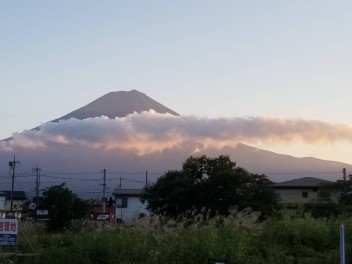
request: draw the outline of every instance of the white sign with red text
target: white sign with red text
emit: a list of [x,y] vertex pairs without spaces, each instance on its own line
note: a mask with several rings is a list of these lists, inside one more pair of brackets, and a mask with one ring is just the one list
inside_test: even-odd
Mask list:
[[0,246],[14,247],[17,245],[18,225],[18,220],[16,219],[0,219]]

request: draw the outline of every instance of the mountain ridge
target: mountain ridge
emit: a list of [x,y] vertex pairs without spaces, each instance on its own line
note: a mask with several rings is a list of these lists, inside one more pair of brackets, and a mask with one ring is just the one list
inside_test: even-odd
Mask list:
[[347,163],[336,161],[328,160],[312,157],[297,157],[285,154],[281,154],[267,150],[261,149],[241,143],[240,142],[235,149],[225,148],[221,151],[230,153],[231,157],[238,165],[247,169],[254,173],[265,174],[270,176],[273,181],[280,181],[294,178],[305,177],[316,177],[327,180],[334,180],[342,178],[342,169],[345,168],[352,173],[352,165]]
[[135,112],[140,113],[144,111],[154,110],[158,113],[164,114],[168,113],[179,117],[179,114],[154,100],[145,94],[135,90],[130,91],[122,91],[110,92],[100,97],[84,106],[77,109],[59,118],[55,119],[49,122],[57,122],[61,120],[67,120],[71,118],[75,118],[80,120],[88,118],[92,118],[97,117],[106,116],[111,119],[118,117],[124,117]]

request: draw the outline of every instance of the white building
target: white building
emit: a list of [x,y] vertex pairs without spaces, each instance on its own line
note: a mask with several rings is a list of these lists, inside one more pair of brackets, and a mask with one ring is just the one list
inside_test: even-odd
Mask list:
[[280,202],[287,204],[300,204],[313,203],[317,201],[317,197],[318,191],[321,185],[325,183],[329,183],[329,181],[324,180],[312,177],[305,177],[301,178],[295,179],[288,181],[273,184],[272,186],[277,194],[280,196]]
[[115,218],[117,222],[119,221],[128,222],[135,218],[138,218],[142,216],[148,215],[148,211],[146,209],[146,205],[141,202],[139,197],[143,189],[122,189],[116,188],[113,192],[115,199]]
[[[24,202],[26,201],[26,197],[25,192],[21,191],[13,191],[12,196],[12,208],[16,215],[20,216],[23,209]],[[11,191],[0,191],[0,218],[5,218],[7,211],[8,213],[11,209]]]
[[5,211],[6,199],[6,195],[5,193],[0,191],[0,212],[1,210]]

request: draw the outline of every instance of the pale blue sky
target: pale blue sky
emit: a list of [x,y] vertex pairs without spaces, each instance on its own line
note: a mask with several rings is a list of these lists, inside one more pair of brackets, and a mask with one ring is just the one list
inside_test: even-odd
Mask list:
[[8,137],[14,132],[20,132],[61,116],[111,91],[137,89],[179,113],[213,117],[252,116],[295,117],[333,122],[351,123],[352,74],[352,1],[306,1],[139,1],[8,1],[0,1],[0,117],[1,123],[0,138]]

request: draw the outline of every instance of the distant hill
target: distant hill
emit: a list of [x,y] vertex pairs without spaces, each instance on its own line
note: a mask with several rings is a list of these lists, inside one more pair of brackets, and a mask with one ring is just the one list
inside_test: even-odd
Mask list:
[[294,178],[307,177],[315,177],[328,180],[333,180],[342,179],[342,169],[346,168],[348,172],[352,172],[352,165],[350,164],[334,161],[324,160],[312,157],[306,157],[300,158],[288,155],[280,154],[242,144],[238,144],[235,148],[223,148],[219,154],[228,153],[231,157],[239,166],[243,167],[252,172],[267,174],[273,181],[283,181]]

